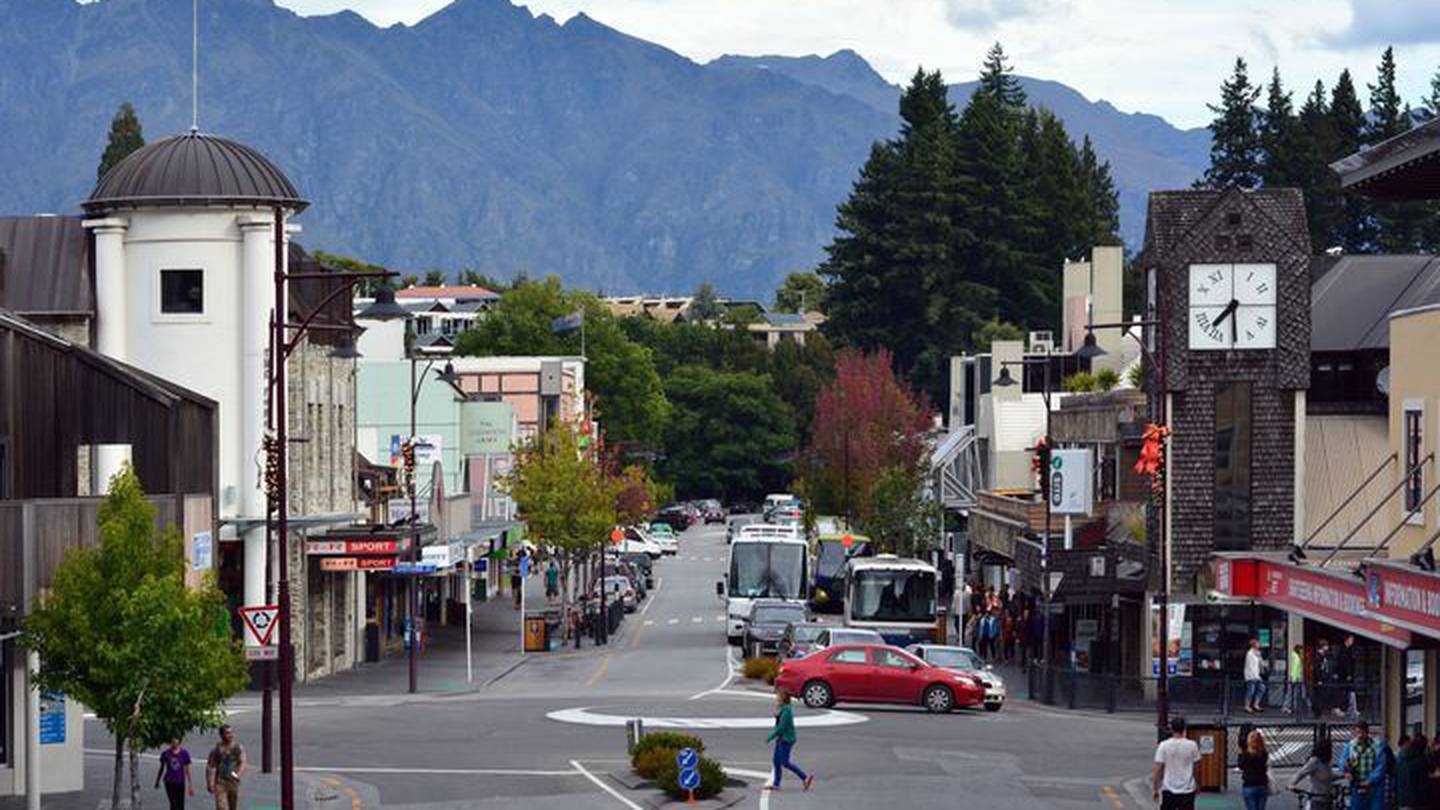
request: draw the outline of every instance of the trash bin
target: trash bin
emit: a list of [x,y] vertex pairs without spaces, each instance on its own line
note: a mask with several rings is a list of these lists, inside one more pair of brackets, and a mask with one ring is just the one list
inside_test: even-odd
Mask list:
[[1189,724],[1186,730],[1186,736],[1198,744],[1200,752],[1200,760],[1195,769],[1195,776],[1198,790],[1212,792],[1224,792],[1228,787],[1228,757],[1227,732],[1224,725],[1216,724]]
[[548,650],[546,639],[546,623],[544,614],[526,615],[524,627],[524,646],[526,652],[543,652]]

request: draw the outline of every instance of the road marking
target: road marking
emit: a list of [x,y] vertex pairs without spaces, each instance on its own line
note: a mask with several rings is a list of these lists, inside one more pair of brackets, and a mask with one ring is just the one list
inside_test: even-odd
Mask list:
[[692,618],[692,623],[702,623],[704,617],[696,616]]
[[672,618],[667,620],[667,624],[672,625],[679,624],[679,618]]
[[1118,794],[1109,784],[1102,786],[1102,792],[1111,803],[1116,810],[1124,810],[1124,805]]
[[726,671],[726,677],[718,686],[713,689],[704,691],[691,696],[688,700],[697,700],[711,694],[720,692],[726,689],[736,676],[736,667],[732,655],[731,648],[727,642],[724,648]]
[[641,806],[623,796],[613,788],[587,770],[577,761],[571,760],[570,763],[576,771],[631,810],[644,810]]
[[[584,707],[552,711],[545,716],[557,722],[590,726],[619,727],[634,719],[641,719],[646,727],[659,728],[707,729],[768,729],[774,726],[774,716],[769,714],[757,717],[641,717],[601,714]],[[815,728],[847,726],[867,722],[869,718],[863,715],[839,710],[826,710],[816,713],[803,715],[795,719],[797,727]]]
[[552,777],[557,776],[579,776],[574,770],[488,769],[372,767],[357,766],[336,768],[296,767],[296,772],[311,772],[363,774],[426,775],[475,775]]
[[649,598],[639,612],[639,616],[644,616],[655,602],[655,598],[658,594],[663,583],[663,578],[657,578],[655,586],[651,593]]
[[703,558],[704,563],[705,562],[712,562],[714,558],[712,557],[708,557],[708,556]]
[[654,620],[646,620],[643,622],[643,626],[651,626],[655,624]]
[[727,620],[725,614],[719,614],[714,617],[717,622],[723,622]]
[[584,684],[586,688],[592,687],[598,680],[602,678],[608,669],[609,662],[612,654],[607,653],[602,659],[596,670]]

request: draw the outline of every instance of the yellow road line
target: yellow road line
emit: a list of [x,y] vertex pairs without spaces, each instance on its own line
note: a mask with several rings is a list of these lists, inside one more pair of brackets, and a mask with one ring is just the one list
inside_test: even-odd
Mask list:
[[1121,799],[1115,790],[1109,785],[1102,786],[1102,792],[1111,803],[1116,810],[1124,810],[1124,805]]
[[604,675],[608,669],[609,662],[612,654],[607,653],[602,659],[596,670],[585,683],[584,686],[587,688],[594,686]]

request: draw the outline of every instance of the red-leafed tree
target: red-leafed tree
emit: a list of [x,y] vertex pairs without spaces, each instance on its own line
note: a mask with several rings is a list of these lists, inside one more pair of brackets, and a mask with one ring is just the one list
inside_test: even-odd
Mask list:
[[803,490],[817,513],[848,516],[860,526],[876,523],[884,504],[876,499],[877,483],[900,474],[921,486],[934,412],[924,396],[909,389],[893,370],[891,353],[883,348],[873,353],[843,352],[837,357],[835,380],[818,394],[808,444],[802,460]]

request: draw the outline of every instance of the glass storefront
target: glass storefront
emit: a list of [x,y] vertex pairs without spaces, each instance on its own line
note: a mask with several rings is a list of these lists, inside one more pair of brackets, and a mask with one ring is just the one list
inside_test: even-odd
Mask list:
[[1405,730],[1410,731],[1418,729],[1423,731],[1425,718],[1425,651],[1420,649],[1410,649],[1405,652],[1405,678],[1403,694],[1402,722]]

